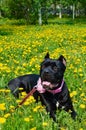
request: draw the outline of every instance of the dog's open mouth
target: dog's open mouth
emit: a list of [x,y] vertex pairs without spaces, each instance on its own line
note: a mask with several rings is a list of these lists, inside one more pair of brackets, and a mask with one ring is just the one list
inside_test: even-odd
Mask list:
[[46,90],[52,89],[58,86],[58,84],[52,84],[52,83],[47,81],[43,81],[42,84],[43,88],[48,89]]

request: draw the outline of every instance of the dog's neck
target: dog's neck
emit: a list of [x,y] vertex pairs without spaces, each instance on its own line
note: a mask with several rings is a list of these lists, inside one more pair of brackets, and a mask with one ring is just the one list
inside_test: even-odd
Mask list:
[[[50,92],[54,94],[59,93],[61,92],[64,84],[64,80],[62,80],[60,86],[60,87],[55,87],[55,89],[51,90],[47,90]],[[57,85],[59,86],[59,84]]]
[[[55,87],[55,89],[50,90],[46,90],[45,87],[44,89],[41,83],[41,78],[39,78],[36,86],[38,92],[39,90],[39,93],[45,93],[47,91],[53,94],[56,94],[61,92],[64,84],[64,79],[62,79],[61,84],[59,87]],[[59,85],[59,84],[58,83],[58,85]]]

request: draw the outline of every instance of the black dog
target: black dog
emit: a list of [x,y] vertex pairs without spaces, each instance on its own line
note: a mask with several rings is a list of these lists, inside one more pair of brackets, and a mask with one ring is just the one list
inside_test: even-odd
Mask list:
[[72,102],[70,98],[69,92],[65,82],[63,78],[66,67],[66,61],[64,57],[62,56],[61,56],[57,59],[51,59],[49,58],[49,54],[47,53],[44,60],[41,64],[40,73],[40,75],[33,74],[21,76],[16,78],[12,80],[8,83],[8,87],[10,88],[12,92],[15,97],[19,97],[19,88],[22,87],[27,93],[31,91],[34,86],[35,86],[37,90],[36,91],[33,95],[35,98],[37,102],[40,95],[40,99],[42,103],[42,104],[46,106],[46,111],[50,113],[50,117],[52,117],[55,122],[56,120],[56,112],[57,108],[59,109],[63,109],[68,112],[70,111],[71,116],[74,120],[76,116],[76,113],[73,107]]

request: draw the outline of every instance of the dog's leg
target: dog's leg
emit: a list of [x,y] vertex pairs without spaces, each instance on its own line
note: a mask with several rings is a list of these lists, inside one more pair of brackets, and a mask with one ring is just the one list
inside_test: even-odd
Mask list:
[[8,86],[8,89],[10,89],[12,94],[13,94],[15,98],[19,98],[19,87],[15,85],[11,84]]
[[68,100],[65,105],[64,110],[70,113],[72,118],[75,119],[77,115],[77,114],[74,109],[72,102],[70,97],[69,96]]
[[70,109],[69,107],[71,116],[74,120],[76,118],[77,114],[74,109],[70,96],[69,98],[69,103]]
[[74,109],[73,109],[71,113],[71,116],[75,121],[77,114]]
[[46,99],[43,94],[39,94],[41,95],[41,99],[42,105],[45,105],[46,106],[46,110],[49,114],[52,119],[53,117],[53,119],[56,123],[56,105],[51,103],[52,102],[48,102],[50,101]]

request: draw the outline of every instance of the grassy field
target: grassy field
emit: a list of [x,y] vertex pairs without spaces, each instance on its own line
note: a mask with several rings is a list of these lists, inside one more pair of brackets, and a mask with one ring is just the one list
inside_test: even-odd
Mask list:
[[[85,130],[86,128],[86,25],[85,21],[76,21],[74,22],[68,19],[65,19],[61,20],[55,19],[55,23],[54,21],[49,21],[51,22],[47,25],[40,26],[36,25],[37,26],[31,25],[21,25],[21,21],[17,21],[5,19],[0,19],[0,130],[56,130]],[[11,94],[9,90],[5,90],[4,88],[9,80],[16,77],[17,76],[25,74],[34,73],[39,73],[40,64],[44,57],[46,53],[46,52],[50,52],[51,58],[58,58],[61,54],[64,55],[67,60],[67,68],[65,73],[65,77],[64,77],[67,83],[68,87],[70,91],[70,95],[73,101],[74,107],[76,110],[78,115],[76,120],[74,122],[71,118],[69,114],[63,111],[59,112],[57,109],[57,113],[58,123],[54,123],[49,117],[45,110],[46,109],[40,105],[42,104],[36,104],[35,101],[32,96],[26,101],[24,105],[17,109],[18,110],[13,111],[13,109],[21,100],[25,95],[23,92],[20,98],[21,99],[15,99]]]

